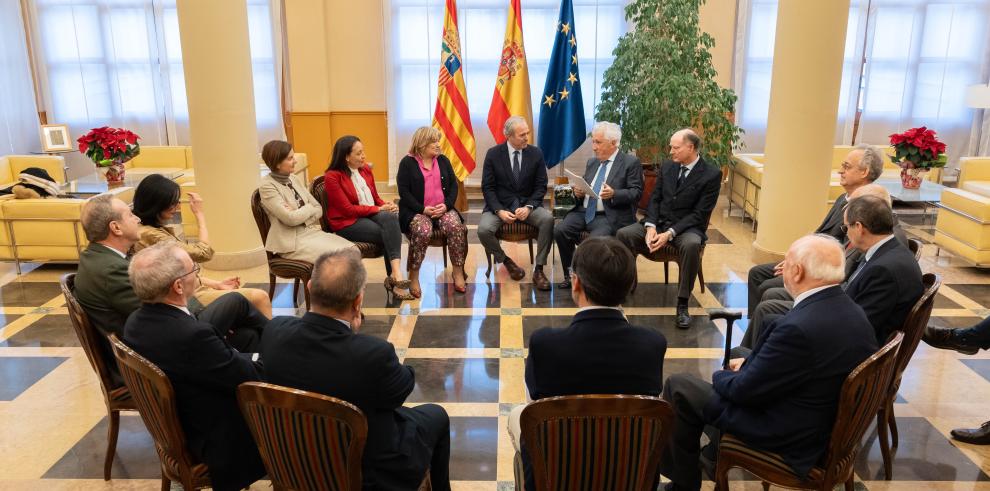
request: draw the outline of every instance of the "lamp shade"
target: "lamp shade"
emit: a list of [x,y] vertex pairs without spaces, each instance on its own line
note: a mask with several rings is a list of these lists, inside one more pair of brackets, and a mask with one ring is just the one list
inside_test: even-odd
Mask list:
[[967,106],[971,108],[990,108],[990,85],[984,85],[980,84],[970,86],[967,88],[965,101]]

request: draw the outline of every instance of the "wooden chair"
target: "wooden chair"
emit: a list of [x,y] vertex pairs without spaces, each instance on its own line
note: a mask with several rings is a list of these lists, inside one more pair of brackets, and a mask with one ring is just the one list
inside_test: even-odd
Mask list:
[[750,448],[743,442],[730,434],[724,434],[720,440],[715,480],[716,490],[728,491],[728,473],[731,468],[737,467],[745,469],[763,481],[764,489],[768,489],[771,484],[787,488],[829,491],[842,482],[846,491],[854,490],[854,474],[853,463],[860,449],[862,438],[886,398],[898,351],[904,337],[904,333],[896,332],[888,343],[853,370],[847,377],[840,392],[838,410],[825,455],[804,479],[797,476],[778,454]]
[[908,238],[908,246],[909,250],[913,253],[916,260],[920,260],[922,253],[922,249],[923,245],[921,241],[913,238]]
[[[665,284],[669,284],[669,262],[673,262],[678,265],[678,274],[680,274],[680,266],[678,249],[672,244],[668,243],[653,253],[642,255],[647,259],[656,262],[662,262],[664,266],[664,276]],[[701,292],[705,293],[705,283],[703,275],[703,261],[705,246],[703,242],[699,250],[699,265],[698,276]],[[584,241],[590,234],[586,231],[581,233],[578,244]]]
[[139,413],[155,443],[155,447],[160,459],[162,476],[162,491],[168,491],[172,481],[180,482],[186,491],[210,487],[211,483],[207,466],[194,458],[188,449],[184,432],[179,421],[174,390],[166,375],[155,365],[129,348],[114,335],[110,335],[109,339],[119,366],[121,373],[135,400]]
[[[327,196],[325,191],[324,176],[318,176],[311,185],[310,191],[320,204],[323,211],[320,221],[322,229],[328,233],[332,233],[326,217],[326,212],[328,207]],[[384,257],[384,252],[380,246],[374,243],[354,242],[362,254],[363,258],[368,259]],[[446,241],[444,241],[444,255],[446,261]],[[390,264],[386,260],[386,268],[390,268]],[[433,244],[431,239],[431,246]]]
[[91,366],[97,374],[107,410],[108,432],[107,439],[108,441],[104,465],[104,480],[110,480],[112,467],[119,431],[120,411],[137,411],[137,407],[127,387],[115,376],[118,372],[106,336],[92,325],[86,313],[74,296],[74,284],[75,272],[61,276],[60,285],[68,309],[70,321]]
[[[539,228],[524,222],[517,221],[512,223],[502,223],[496,234],[496,238],[501,241],[516,242],[528,241],[530,261],[531,264],[535,262],[534,247],[534,240],[538,239],[539,235]],[[486,257],[488,264],[485,276],[489,278],[493,268],[494,256],[486,251]]]
[[[284,258],[266,250],[269,269],[270,288],[268,292],[271,300],[274,296],[276,277],[288,278],[293,279],[293,307],[295,307],[299,288],[302,283],[307,311],[310,306],[310,296],[308,286],[308,282],[312,274],[313,264],[309,262]],[[262,240],[262,244],[266,243],[271,224],[267,213],[262,206],[259,190],[253,192],[251,199],[252,212]]]
[[[896,359],[889,392],[877,415],[877,432],[884,464],[885,480],[892,480],[892,452],[896,451],[898,443],[898,432],[893,407],[902,378],[904,372],[919,344],[933,308],[934,298],[941,284],[941,277],[936,274],[928,273],[923,276],[924,293],[915,304],[907,317],[901,330],[904,335],[904,339]],[[888,429],[890,433],[892,443],[888,441]]]
[[[655,397],[627,395],[578,395],[547,398],[532,402],[521,413],[522,442],[532,459],[536,490],[621,489],[643,491],[656,489],[661,452],[672,433],[675,413],[669,403]],[[602,459],[601,455],[614,455],[613,459]]]
[[275,490],[341,490],[360,491],[362,483],[362,455],[367,439],[367,420],[357,407],[342,400],[320,394],[257,382],[248,382],[240,385],[237,392],[238,401],[247,424],[258,446],[269,477]]

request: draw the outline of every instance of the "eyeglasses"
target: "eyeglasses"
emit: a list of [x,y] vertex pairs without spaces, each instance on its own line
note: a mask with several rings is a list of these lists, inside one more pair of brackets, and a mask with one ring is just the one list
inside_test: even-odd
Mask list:
[[173,282],[177,280],[181,279],[191,274],[194,274],[199,275],[197,274],[201,271],[201,267],[197,264],[194,264],[193,268],[192,270],[177,277],[172,280]]

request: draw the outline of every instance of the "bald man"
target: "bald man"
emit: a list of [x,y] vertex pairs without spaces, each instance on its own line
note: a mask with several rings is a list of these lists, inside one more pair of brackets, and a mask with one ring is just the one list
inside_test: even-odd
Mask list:
[[[785,286],[795,299],[794,309],[767,327],[749,357],[730,360],[729,369],[715,372],[710,384],[692,375],[676,374],[668,377],[662,396],[674,406],[676,420],[673,436],[663,454],[660,471],[672,481],[667,490],[698,491],[701,486],[700,459],[705,467],[712,466],[721,432],[730,433],[753,448],[778,454],[793,472],[803,479],[825,451],[837,411],[840,390],[845,379],[854,368],[878,349],[872,326],[864,311],[847,296],[839,285],[844,279],[844,252],[836,239],[824,235],[810,235],[797,240],[785,254],[782,274]],[[704,460],[700,447],[700,435],[706,432],[714,444],[706,448]]]
[[669,243],[678,249],[679,283],[676,308],[676,326],[681,329],[689,329],[691,320],[688,310],[688,302],[701,264],[700,255],[701,247],[707,239],[706,232],[712,211],[717,201],[721,183],[721,172],[718,167],[707,162],[700,154],[702,140],[692,129],[681,129],[670,138],[670,160],[663,164],[644,219],[619,230],[616,236],[635,254],[651,254]]

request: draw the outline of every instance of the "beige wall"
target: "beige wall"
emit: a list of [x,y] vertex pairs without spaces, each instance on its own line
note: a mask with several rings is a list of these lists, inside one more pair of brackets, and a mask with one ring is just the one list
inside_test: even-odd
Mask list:
[[715,45],[711,51],[713,64],[718,74],[716,79],[720,86],[730,89],[733,77],[733,64],[737,11],[737,0],[709,0],[700,8],[700,28],[715,38]]

